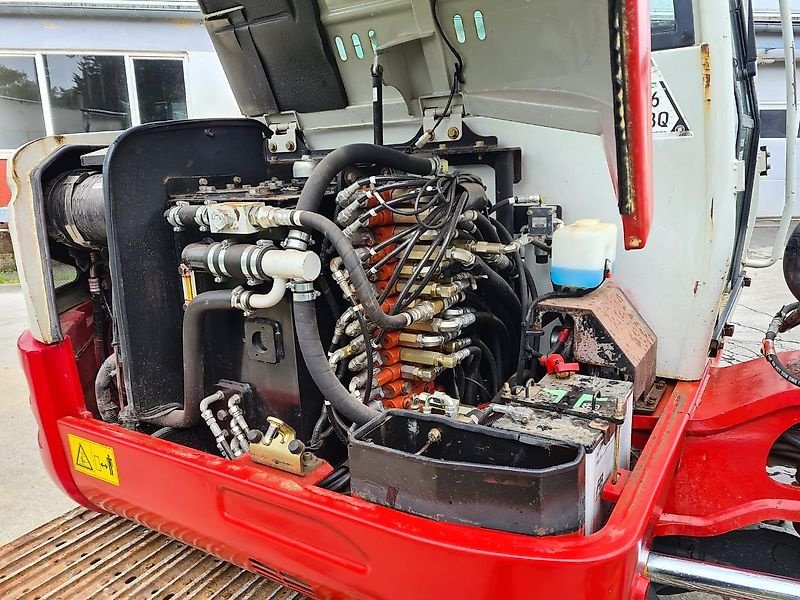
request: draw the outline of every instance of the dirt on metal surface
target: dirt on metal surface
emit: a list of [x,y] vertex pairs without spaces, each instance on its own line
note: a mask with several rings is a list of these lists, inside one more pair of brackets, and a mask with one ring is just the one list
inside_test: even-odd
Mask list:
[[84,599],[149,598],[156,600],[214,599],[229,600],[303,600],[302,596],[271,581],[131,522],[112,515],[102,515],[83,509],[76,509],[0,548],[0,598],[31,600],[78,598]]

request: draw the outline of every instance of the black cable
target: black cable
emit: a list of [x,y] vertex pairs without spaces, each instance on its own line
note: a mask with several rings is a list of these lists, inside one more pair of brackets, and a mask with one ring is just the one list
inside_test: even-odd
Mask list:
[[356,316],[359,322],[365,345],[367,376],[365,387],[364,402],[369,402],[373,383],[374,369],[374,364],[373,349],[371,341],[369,326],[362,312],[356,310]]
[[458,77],[458,82],[463,83],[463,71],[464,63],[462,57],[458,51],[445,35],[438,16],[438,0],[433,0],[432,9],[434,24],[438,33],[456,60],[455,71]]

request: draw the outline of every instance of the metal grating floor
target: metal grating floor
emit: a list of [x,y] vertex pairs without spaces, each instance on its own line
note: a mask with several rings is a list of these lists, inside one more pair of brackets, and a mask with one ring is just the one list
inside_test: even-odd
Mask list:
[[0,548],[0,597],[18,600],[148,598],[156,600],[216,599],[225,600],[302,600],[303,596],[272,581],[210,556],[198,550],[116,516],[102,515],[83,509],[76,509],[56,519]]

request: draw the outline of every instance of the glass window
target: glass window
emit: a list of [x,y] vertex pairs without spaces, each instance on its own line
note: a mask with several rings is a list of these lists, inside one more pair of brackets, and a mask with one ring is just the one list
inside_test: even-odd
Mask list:
[[676,23],[675,8],[673,0],[651,0],[651,30],[655,32],[665,30],[674,31],[676,27]]
[[188,119],[186,99],[186,94],[182,61],[173,59],[133,59],[139,110],[141,123],[182,119]]
[[131,125],[124,57],[119,56],[73,55],[46,55],[45,61],[53,118],[53,125],[55,134],[116,130],[125,129]]
[[786,137],[786,109],[765,109],[760,111],[760,134],[761,138],[776,138],[781,139]]
[[0,61],[0,148],[13,149],[29,141],[46,135],[44,119],[34,58],[30,56],[1,56]]
[[51,260],[52,271],[55,288],[58,289],[65,287],[76,281],[79,277],[79,273],[76,266],[60,262],[56,260]]
[[652,49],[656,51],[665,49],[692,46],[695,40],[694,32],[693,11],[692,0],[651,0],[650,10],[651,16]]

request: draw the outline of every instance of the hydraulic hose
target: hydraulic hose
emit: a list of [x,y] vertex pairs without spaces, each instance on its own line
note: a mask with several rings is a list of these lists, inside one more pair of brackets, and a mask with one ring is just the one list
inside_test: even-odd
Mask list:
[[473,344],[481,350],[481,360],[486,363],[489,374],[489,382],[492,394],[496,394],[501,386],[501,380],[496,361],[489,348],[483,341],[477,339],[473,340]]
[[475,223],[485,241],[496,243],[500,243],[500,238],[496,229],[492,224],[487,217],[480,213],[477,213]]
[[475,384],[469,379],[476,379],[478,376],[480,363],[482,358],[482,350],[477,346],[470,346],[465,349],[469,352],[469,358],[465,360],[462,364],[465,377],[464,386],[464,398],[470,398],[474,397],[474,392]]
[[188,305],[183,316],[183,355],[184,387],[184,404],[182,409],[174,409],[165,414],[150,418],[142,417],[146,421],[163,427],[186,428],[194,426],[200,419],[200,404],[204,397],[204,366],[202,340],[203,324],[206,315],[211,311],[232,310],[232,290],[217,290],[200,293]]
[[383,311],[377,299],[372,285],[367,276],[360,259],[349,240],[337,225],[322,215],[306,211],[295,210],[292,214],[292,221],[300,226],[313,229],[323,234],[336,250],[349,274],[359,300],[368,318],[380,328],[393,330],[402,328],[410,324],[408,316],[404,314],[394,315],[389,315]]
[[103,421],[111,423],[116,423],[118,419],[120,407],[114,400],[113,395],[113,376],[117,368],[117,355],[114,353],[104,360],[95,378],[95,394],[97,406],[101,417]]
[[491,287],[493,291],[497,293],[502,303],[512,309],[513,315],[517,317],[516,321],[520,321],[522,314],[522,308],[519,299],[509,284],[496,272],[488,266],[482,258],[476,256],[475,264],[472,269],[477,275],[485,277],[481,282],[486,282],[487,286]]
[[[480,311],[476,313],[476,326],[480,332],[487,332],[491,335],[493,342],[492,353],[496,360],[501,365],[505,365],[508,372],[512,372],[514,368],[513,362],[515,357],[504,355],[503,347],[512,347],[512,340],[510,332],[505,323],[494,314],[489,312]],[[503,337],[503,343],[499,340]]]
[[793,385],[800,387],[800,378],[789,370],[780,360],[777,355],[774,343],[779,332],[787,331],[798,324],[797,312],[800,307],[800,301],[792,304],[785,306],[776,314],[767,330],[762,346],[762,352],[769,363],[780,376]]
[[380,165],[408,173],[419,175],[431,175],[435,173],[438,167],[438,162],[433,159],[417,157],[383,146],[372,144],[361,143],[344,146],[326,155],[313,170],[304,187],[298,200],[297,209],[301,210],[318,211],[328,186],[338,173],[348,166],[359,163],[368,163]]
[[364,405],[351,395],[338,379],[330,366],[320,339],[315,307],[313,300],[294,300],[294,307],[295,327],[301,352],[308,371],[319,390],[330,403],[334,409],[358,425],[362,425],[379,415],[377,411]]

